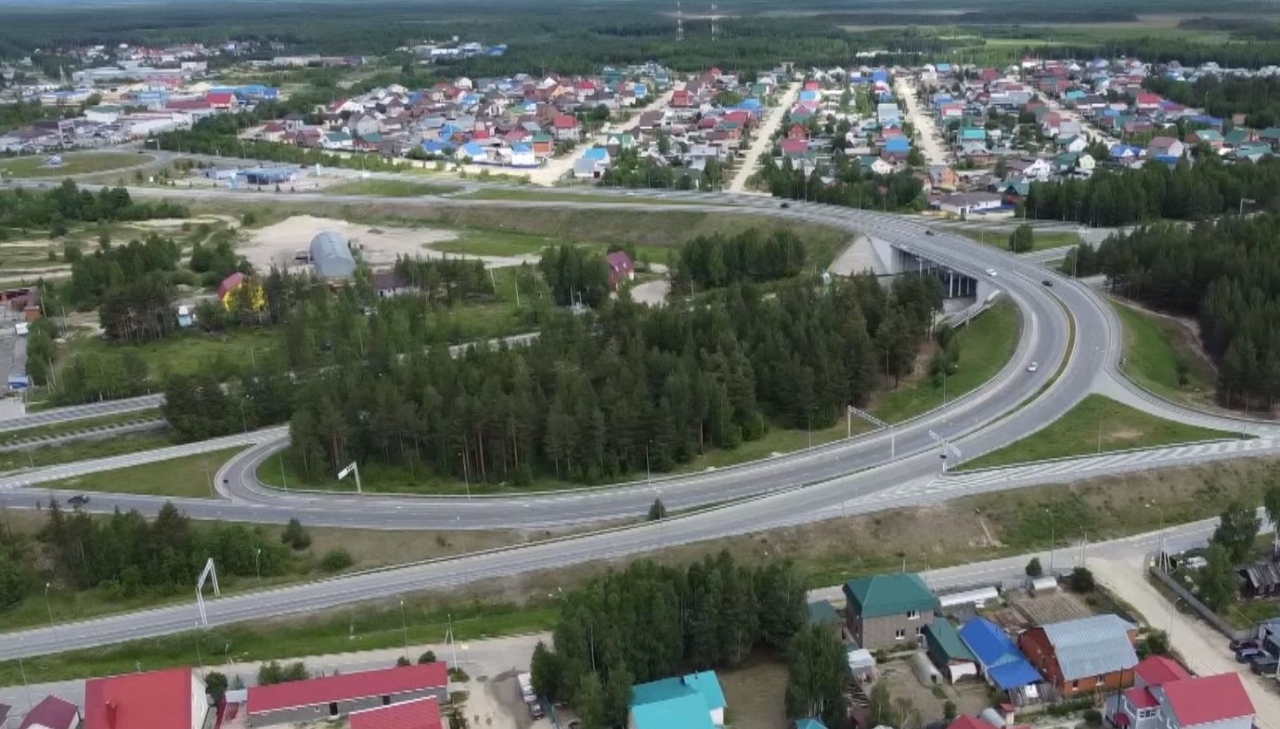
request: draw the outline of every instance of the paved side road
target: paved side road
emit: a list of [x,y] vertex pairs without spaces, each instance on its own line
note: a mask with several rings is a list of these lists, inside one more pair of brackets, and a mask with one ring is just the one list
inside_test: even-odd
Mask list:
[[1275,678],[1254,676],[1247,666],[1236,663],[1228,647],[1226,638],[1202,622],[1191,618],[1175,609],[1145,578],[1141,556],[1132,556],[1122,559],[1103,559],[1089,560],[1088,565],[1100,583],[1140,613],[1151,627],[1169,631],[1171,644],[1196,675],[1208,675],[1233,672],[1240,673],[1247,692],[1255,707],[1256,715],[1253,725],[1259,729],[1280,729],[1280,697],[1277,693]]
[[792,83],[782,95],[777,105],[767,109],[766,118],[756,131],[744,163],[736,173],[729,186],[730,192],[741,193],[745,191],[747,180],[763,161],[763,155],[768,153],[771,147],[773,135],[777,132],[786,113],[797,101],[801,85]]

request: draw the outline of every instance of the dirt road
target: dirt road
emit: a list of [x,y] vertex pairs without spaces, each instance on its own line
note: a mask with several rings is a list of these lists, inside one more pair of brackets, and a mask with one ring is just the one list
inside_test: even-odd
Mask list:
[[1270,681],[1273,687],[1275,679],[1253,676],[1248,668],[1235,662],[1225,637],[1202,622],[1190,618],[1176,609],[1144,578],[1141,557],[1127,560],[1090,559],[1087,564],[1101,584],[1140,613],[1151,627],[1169,631],[1171,644],[1192,671],[1199,675],[1210,675],[1235,671],[1241,674],[1243,682],[1256,711],[1255,726],[1259,729],[1280,729],[1280,697],[1272,687],[1262,685],[1264,681]]
[[916,131],[916,137],[913,141],[920,149],[929,165],[947,165],[947,156],[936,121],[932,116],[922,109],[916,97],[917,89],[914,79],[904,76],[896,76],[894,82],[895,92],[905,105],[908,119]]
[[772,138],[780,127],[786,113],[795,103],[799,95],[800,85],[792,83],[782,95],[777,105],[767,109],[765,118],[755,132],[745,163],[736,173],[729,186],[729,192],[744,193],[747,180],[763,160],[763,155],[768,154],[771,148]]

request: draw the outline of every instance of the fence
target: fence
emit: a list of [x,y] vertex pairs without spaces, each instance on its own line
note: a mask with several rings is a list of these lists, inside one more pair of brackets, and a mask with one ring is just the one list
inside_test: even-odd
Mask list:
[[1149,573],[1168,588],[1189,607],[1195,611],[1199,616],[1213,627],[1231,640],[1243,639],[1249,637],[1249,632],[1235,629],[1222,617],[1205,605],[1201,601],[1164,571],[1154,564],[1148,562]]

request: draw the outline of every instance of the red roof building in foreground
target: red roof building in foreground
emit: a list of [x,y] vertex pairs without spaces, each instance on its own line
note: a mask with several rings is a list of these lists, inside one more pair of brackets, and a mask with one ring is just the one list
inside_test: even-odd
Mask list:
[[432,696],[376,708],[353,712],[349,716],[350,729],[443,729],[438,700]]
[[1110,718],[1113,724],[1124,729],[1162,729],[1170,725],[1182,729],[1206,729],[1210,727],[1251,727],[1255,711],[1238,673],[1226,673],[1211,676],[1182,678],[1159,684],[1132,688],[1124,692],[1115,715]]
[[88,680],[85,684],[84,729],[203,729],[210,714],[208,699],[202,682],[187,668],[177,668],[161,671],[129,674]]
[[1190,678],[1190,675],[1183,666],[1173,659],[1166,656],[1149,656],[1140,662],[1135,668],[1136,684],[1141,687],[1161,685]]
[[441,701],[447,699],[448,677],[444,662],[435,662],[297,681],[249,688],[245,710],[251,727],[322,720],[360,711],[428,697]]

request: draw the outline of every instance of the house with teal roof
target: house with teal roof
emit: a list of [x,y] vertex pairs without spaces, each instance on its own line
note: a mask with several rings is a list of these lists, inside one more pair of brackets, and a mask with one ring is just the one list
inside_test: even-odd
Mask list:
[[846,598],[849,631],[857,644],[868,650],[909,648],[923,643],[925,627],[932,623],[937,609],[937,600],[918,574],[904,572],[879,575],[847,581],[842,589]]
[[709,671],[669,678],[633,686],[628,729],[716,729],[723,726],[726,703],[724,695],[715,672]]
[[794,722],[794,729],[827,729],[826,725],[819,719],[815,718],[804,718],[798,719]]

